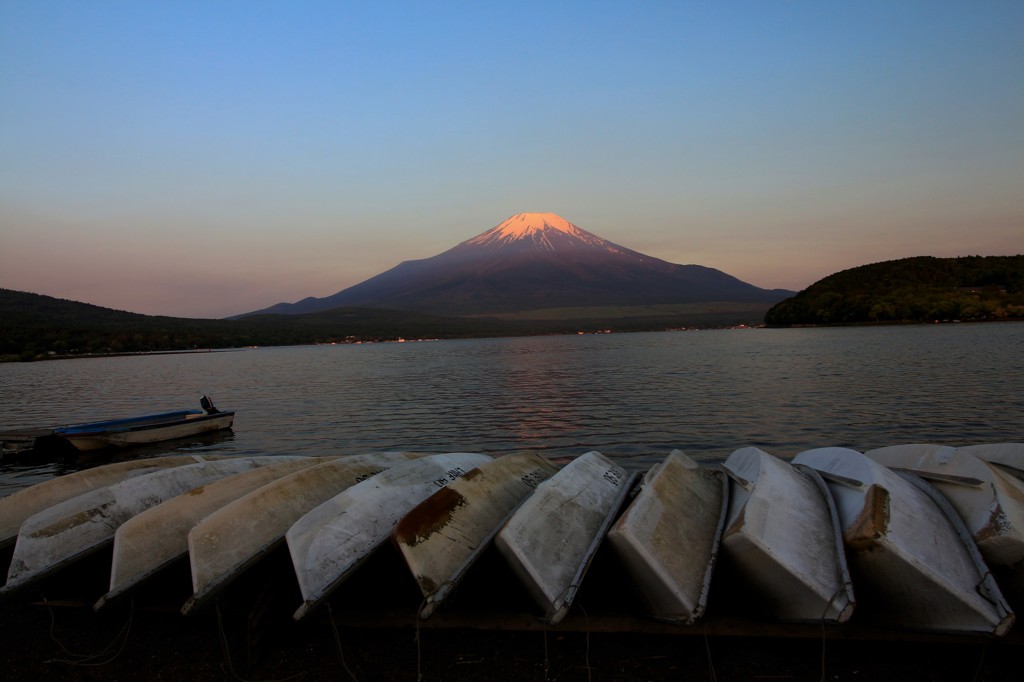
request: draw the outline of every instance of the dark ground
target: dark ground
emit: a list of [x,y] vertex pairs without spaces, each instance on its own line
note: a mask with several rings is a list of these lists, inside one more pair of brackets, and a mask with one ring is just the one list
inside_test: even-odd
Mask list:
[[448,682],[502,680],[571,681],[745,680],[756,681],[1016,681],[1024,679],[1024,629],[1016,628],[1004,639],[931,635],[882,630],[858,622],[859,609],[850,624],[829,627],[780,625],[729,612],[727,589],[713,585],[707,618],[694,627],[659,624],[638,615],[635,597],[623,584],[615,565],[599,552],[570,616],[560,627],[545,627],[538,621],[528,596],[497,556],[485,554],[447,605],[417,631],[415,614],[421,597],[405,566],[386,550],[366,564],[306,620],[296,623],[290,616],[301,600],[287,553],[283,548],[240,577],[213,606],[185,618],[177,610],[191,593],[189,566],[184,561],[136,592],[133,598],[94,612],[91,606],[109,583],[109,553],[98,553],[21,594],[0,603],[0,680],[123,681],[146,680],[331,680]]
[[12,680],[288,680],[507,680],[958,680],[1020,680],[1024,656],[1022,643],[981,639],[962,643],[890,642],[761,637],[565,632],[554,629],[523,632],[459,629],[422,629],[418,647],[415,628],[379,628],[331,627],[331,612],[321,608],[307,623],[278,618],[252,648],[246,644],[246,624],[235,614],[203,613],[194,618],[127,607],[99,615],[86,608],[25,605],[3,611],[0,621],[0,677]]

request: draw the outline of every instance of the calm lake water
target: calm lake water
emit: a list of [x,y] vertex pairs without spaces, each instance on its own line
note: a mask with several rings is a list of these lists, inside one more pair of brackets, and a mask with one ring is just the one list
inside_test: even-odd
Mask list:
[[[0,427],[49,426],[197,407],[200,395],[209,394],[220,408],[238,410],[233,433],[145,448],[139,454],[169,453],[318,455],[391,449],[503,453],[531,448],[551,456],[576,456],[594,448],[634,469],[645,468],[677,448],[701,460],[723,459],[736,448],[752,445],[786,458],[808,448],[837,445],[863,450],[897,443],[932,442],[954,445],[1021,440],[1024,417],[1024,323],[1001,323],[837,329],[729,330],[250,349],[241,351],[87,359],[0,365]],[[0,495],[82,465],[81,460],[0,464]]]

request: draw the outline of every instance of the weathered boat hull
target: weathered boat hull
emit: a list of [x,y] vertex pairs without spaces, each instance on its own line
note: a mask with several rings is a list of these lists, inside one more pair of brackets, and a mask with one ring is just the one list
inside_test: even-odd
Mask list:
[[864,453],[870,458],[888,467],[907,470],[928,480],[950,503],[966,526],[988,565],[996,571],[1003,590],[1018,609],[1024,605],[1024,482],[997,465],[985,461],[971,454],[969,449],[927,444],[911,444],[886,447]]
[[275,480],[325,461],[323,458],[280,456],[274,463],[218,480],[187,492],[140,513],[118,527],[114,539],[109,591],[96,605],[97,609],[123,594],[176,560],[188,553],[188,533],[202,519],[240,497]]
[[118,462],[67,474],[31,486],[0,499],[0,549],[15,542],[20,527],[26,519],[43,510],[82,494],[132,478],[160,470],[208,461],[214,461],[222,458],[194,455],[181,456],[169,456]]
[[541,485],[516,511],[496,537],[495,544],[544,612],[544,620],[555,625],[568,613],[587,568],[630,489],[634,476],[597,452],[588,452],[572,461]]
[[176,467],[151,473],[83,494],[35,514],[21,525],[6,583],[0,593],[6,593],[22,588],[39,579],[111,542],[118,527],[133,516],[164,501],[212,481],[278,461],[274,456],[226,459]]
[[382,452],[342,457],[299,471],[253,491],[206,517],[188,532],[188,545],[194,592],[182,609],[183,613],[190,613],[203,606],[247,568],[284,541],[287,530],[301,517],[338,493],[396,464],[422,457],[420,453],[398,452]]
[[1013,622],[1013,615],[984,564],[966,528],[941,496],[919,479],[906,478],[858,452],[844,448],[823,448],[800,453],[793,461],[817,469],[828,482],[839,510],[845,545],[865,617],[885,625],[943,632],[1005,634]]
[[723,465],[731,479],[729,516],[722,538],[722,547],[731,564],[750,587],[750,596],[776,619],[799,622],[845,622],[853,612],[854,596],[838,529],[838,521],[824,485],[820,485],[808,474],[756,448],[749,447],[734,451]]
[[702,467],[679,451],[673,451],[665,461],[646,474],[638,494],[607,535],[610,544],[622,560],[634,582],[643,594],[649,613],[659,620],[689,624],[697,620],[704,612],[728,508],[728,488],[721,472]]
[[403,555],[425,599],[419,615],[427,619],[456,586],[463,575],[487,546],[510,515],[537,486],[556,472],[558,468],[540,455],[530,453],[507,455],[481,465],[430,496],[405,515],[394,528],[392,539]]
[[1006,468],[1006,472],[1019,479],[1024,480],[1024,443],[994,443],[990,444],[981,444],[959,448],[959,450],[990,463]]
[[466,453],[451,453],[428,456],[398,465],[348,489],[314,509],[296,522],[286,533],[286,539],[304,602],[294,614],[296,620],[303,618],[325,599],[381,544],[386,541],[397,522],[417,504],[438,489],[446,486],[467,472],[492,460],[485,455]]

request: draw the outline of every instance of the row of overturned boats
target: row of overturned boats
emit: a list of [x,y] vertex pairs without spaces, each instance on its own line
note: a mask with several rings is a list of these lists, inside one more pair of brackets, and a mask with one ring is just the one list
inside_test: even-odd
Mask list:
[[300,620],[319,607],[385,544],[397,548],[422,594],[419,618],[429,618],[473,571],[485,551],[496,553],[534,601],[534,610],[547,624],[558,624],[570,612],[599,546],[617,558],[617,582],[631,585],[637,612],[670,623],[695,624],[706,613],[713,578],[728,573],[728,592],[740,594],[758,614],[780,622],[843,624],[855,614],[863,622],[919,631],[1003,636],[1013,627],[1013,606],[1024,609],[1024,444],[1002,443],[962,447],[926,444],[900,445],[864,452],[835,447],[812,449],[786,461],[754,447],[739,448],[720,464],[700,464],[676,450],[647,472],[631,472],[598,452],[588,452],[560,466],[533,452],[492,457],[474,453],[431,454],[387,452],[331,457],[235,457],[169,456],[120,462],[67,474],[0,498],[0,547],[8,547],[10,565],[0,596],[27,595],[45,581],[73,571],[72,564],[112,546],[108,590],[94,606],[98,609],[125,597],[187,557],[192,579],[191,595],[180,608],[187,615],[216,600],[227,586],[285,544],[302,598],[293,617]]

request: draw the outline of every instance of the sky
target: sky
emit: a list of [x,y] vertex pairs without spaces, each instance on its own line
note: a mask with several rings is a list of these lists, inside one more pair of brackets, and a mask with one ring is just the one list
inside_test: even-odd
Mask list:
[[1024,6],[1020,0],[657,2],[461,2],[0,0],[0,286],[141,313],[190,317],[223,317],[312,296],[328,296],[408,260],[431,257],[522,212],[552,212],[612,242],[671,262],[715,267],[759,287],[799,290],[838,270],[908,256],[1012,255],[1024,252]]

